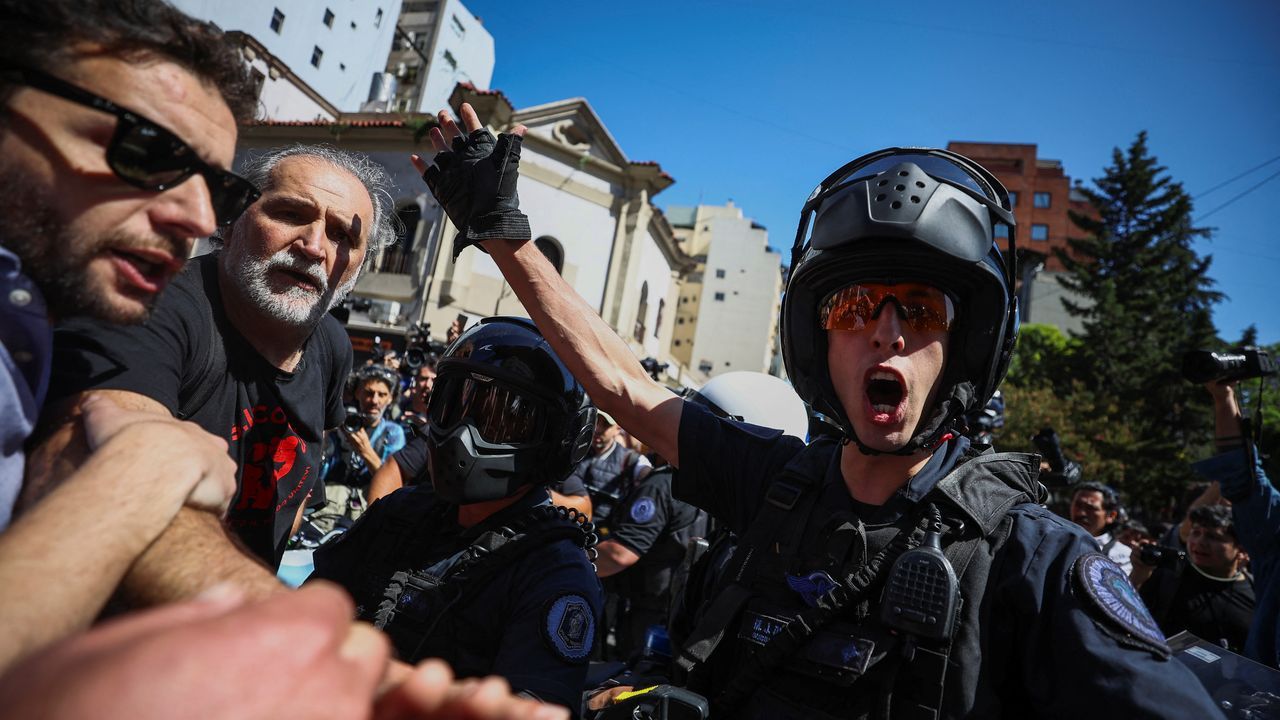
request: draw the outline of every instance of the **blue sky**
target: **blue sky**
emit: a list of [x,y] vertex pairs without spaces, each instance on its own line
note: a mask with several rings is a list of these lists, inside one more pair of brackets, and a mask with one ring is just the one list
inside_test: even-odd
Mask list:
[[[1280,211],[1280,126],[1280,3],[1274,0],[1075,2],[714,2],[515,2],[511,0],[463,0],[495,37],[497,60],[493,82],[518,108],[580,95],[588,99],[632,160],[657,160],[678,182],[654,199],[659,206],[733,202],[769,229],[771,245],[790,248],[801,203],[815,184],[830,171],[861,153],[891,145],[945,146],[949,140],[1036,143],[1042,158],[1060,159],[1069,175],[1087,182],[1101,174],[1116,146],[1126,147],[1145,128],[1152,151],[1196,199],[1196,218],[1211,212],[1202,223],[1217,230],[1199,251],[1214,256],[1211,274],[1228,297],[1214,312],[1219,332],[1230,340],[1254,322],[1264,343],[1280,342],[1280,230],[1269,220]],[[1212,192],[1206,191],[1275,157],[1276,161]]]

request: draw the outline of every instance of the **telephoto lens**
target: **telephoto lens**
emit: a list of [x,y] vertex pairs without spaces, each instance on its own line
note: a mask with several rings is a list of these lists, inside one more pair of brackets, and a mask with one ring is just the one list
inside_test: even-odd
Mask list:
[[1183,355],[1182,374],[1188,381],[1197,383],[1220,382],[1257,378],[1276,374],[1277,370],[1275,363],[1266,351],[1255,347],[1244,347],[1232,352],[1217,352],[1205,350],[1189,351]]

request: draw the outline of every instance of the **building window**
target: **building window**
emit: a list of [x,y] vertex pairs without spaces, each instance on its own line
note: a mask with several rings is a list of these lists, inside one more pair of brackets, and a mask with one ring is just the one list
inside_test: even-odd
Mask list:
[[541,236],[535,240],[535,245],[555,268],[558,275],[563,273],[564,258],[563,249],[559,243],[555,238],[548,236]]
[[250,81],[253,89],[253,96],[256,98],[260,98],[265,82],[266,77],[261,71],[256,68],[252,68]]
[[633,336],[637,342],[643,342],[645,331],[645,322],[647,313],[648,286],[647,281],[642,283]]
[[721,292],[716,292],[714,295],[714,301],[725,301],[725,293]]
[[997,223],[994,228],[995,239],[1009,239],[1009,227],[1003,223]]
[[323,50],[315,45],[311,59],[311,65],[319,69],[323,56]]
[[332,28],[334,22],[335,16],[331,9],[326,8],[323,17],[323,23],[328,27]]
[[456,60],[449,50],[445,50],[443,54],[443,58],[448,65],[449,65],[451,70],[457,70],[457,62]]
[[1016,207],[1018,203],[1018,191],[1011,191],[1008,193],[1009,197],[1010,207]]
[[677,319],[677,324],[681,324],[679,325],[685,324],[686,319],[682,317]]
[[663,316],[665,308],[665,300],[660,298],[656,315],[653,335],[656,339],[659,335],[659,332],[662,325]]
[[374,266],[377,272],[408,275],[413,273],[413,250],[422,218],[421,209],[416,202],[409,202],[395,211],[402,230],[398,234],[395,242],[383,250]]
[[1048,225],[1042,224],[1033,224],[1031,227],[1031,240],[1036,241],[1047,241],[1049,237]]
[[716,269],[715,274],[716,279],[722,279],[726,277],[726,273],[724,269]]
[[1033,196],[1033,206],[1036,208],[1047,208],[1051,207],[1051,194],[1047,192],[1035,192]]
[[281,33],[285,17],[284,13],[279,8],[275,8],[270,23],[270,29],[278,34]]
[[380,25],[383,19],[384,13],[383,9],[379,8],[376,13],[374,23],[376,28],[380,27]]
[[451,15],[451,26],[453,30],[459,38],[463,38],[466,32],[466,28],[456,15]]

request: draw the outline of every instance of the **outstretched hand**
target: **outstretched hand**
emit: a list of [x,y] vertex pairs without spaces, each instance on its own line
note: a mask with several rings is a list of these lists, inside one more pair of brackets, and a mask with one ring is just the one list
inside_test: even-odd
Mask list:
[[436,153],[433,164],[429,165],[418,155],[410,157],[436,199],[459,231],[454,243],[454,258],[467,246],[490,239],[530,240],[531,234],[527,216],[520,211],[517,189],[519,160],[525,127],[521,125],[495,138],[482,124],[471,106],[464,103],[460,109],[465,134],[446,109],[438,114],[439,125],[429,133]]

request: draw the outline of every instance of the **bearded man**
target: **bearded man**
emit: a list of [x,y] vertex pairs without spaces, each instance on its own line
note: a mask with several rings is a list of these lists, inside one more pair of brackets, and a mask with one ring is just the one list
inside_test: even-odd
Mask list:
[[362,156],[325,147],[292,145],[249,160],[244,176],[262,191],[262,197],[216,238],[217,251],[193,260],[162,295],[146,323],[126,328],[89,320],[67,323],[55,333],[54,396],[47,410],[59,425],[33,454],[27,491],[33,493],[83,458],[83,442],[75,411],[86,394],[107,396],[123,407],[186,418],[226,440],[238,468],[238,489],[223,526],[213,514],[185,511],[138,562],[124,586],[129,599],[144,605],[188,597],[223,579],[266,594],[280,589],[269,568],[276,568],[308,495],[319,488],[323,433],[343,421],[342,387],[351,369],[351,348],[342,326],[327,313],[354,287],[362,267],[393,236],[386,171]]

